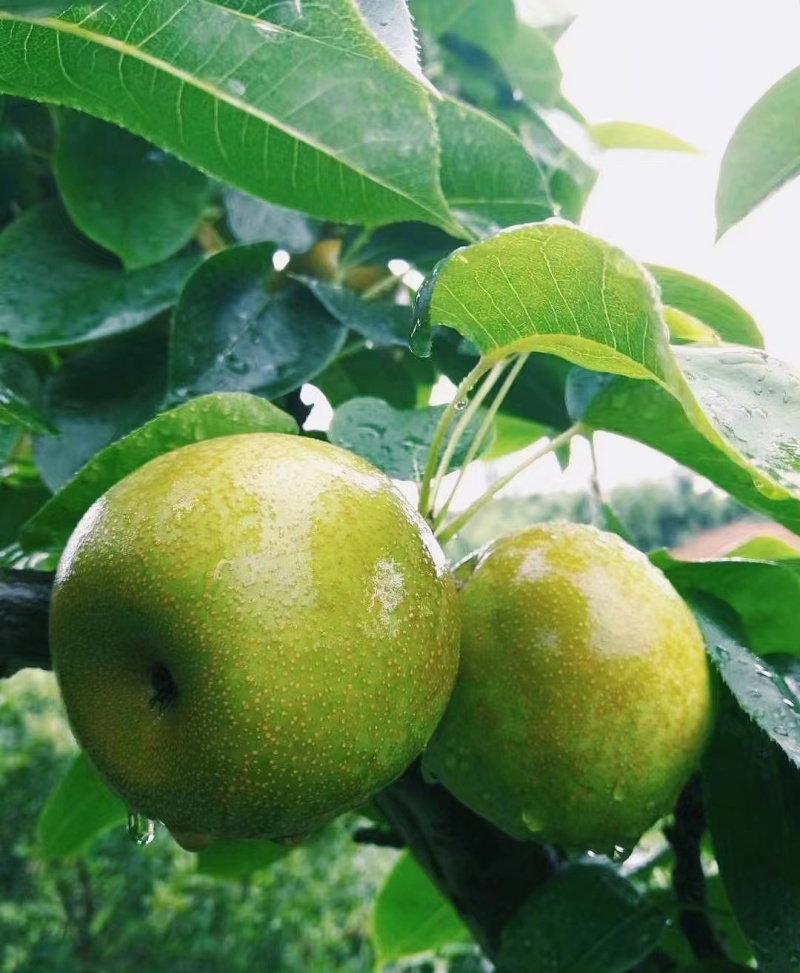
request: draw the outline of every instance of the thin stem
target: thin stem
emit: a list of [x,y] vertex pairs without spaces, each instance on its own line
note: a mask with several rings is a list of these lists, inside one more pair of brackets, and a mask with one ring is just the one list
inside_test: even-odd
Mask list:
[[431,514],[435,508],[438,495],[443,479],[447,474],[452,460],[464,434],[475,418],[484,400],[500,377],[507,364],[507,358],[493,366],[483,381],[480,387],[461,414],[459,419],[447,443],[438,465],[431,491]]
[[432,483],[437,467],[437,460],[452,423],[459,410],[458,403],[463,402],[468,394],[483,375],[493,367],[492,363],[482,357],[475,366],[462,380],[457,389],[454,397],[445,410],[437,426],[430,448],[420,488],[419,509],[422,516],[427,518],[431,509],[431,491]]
[[543,457],[552,453],[568,443],[585,428],[580,422],[575,424],[534,452],[519,464],[507,474],[500,478],[493,484],[472,504],[443,529],[437,532],[437,537],[442,544],[451,539],[500,491],[517,476]]
[[475,458],[480,447],[492,427],[496,415],[529,356],[526,352],[519,355],[498,392],[487,411],[483,421],[475,436],[465,457],[452,490],[442,507],[436,515],[434,521],[434,529],[438,529],[444,521],[448,511],[458,491],[470,464]]
[[400,282],[401,277],[391,272],[387,272],[387,274],[361,293],[361,300],[366,303],[375,300],[397,287]]

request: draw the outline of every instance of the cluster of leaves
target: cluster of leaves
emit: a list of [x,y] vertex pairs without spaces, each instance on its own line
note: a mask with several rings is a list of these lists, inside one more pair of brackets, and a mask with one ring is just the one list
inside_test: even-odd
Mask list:
[[[519,21],[511,0],[488,5],[445,0],[334,0],[328,3],[185,0],[115,0],[99,7],[32,0],[1,0],[0,5],[0,539],[6,568],[52,567],[83,511],[111,484],[155,455],[196,439],[254,430],[296,432],[309,418],[302,387],[313,383],[334,410],[328,436],[400,479],[430,481],[427,459],[458,410],[429,408],[430,390],[443,375],[469,393],[480,373],[484,413],[471,410],[482,442],[443,453],[443,473],[477,456],[502,456],[548,435],[556,442],[606,429],[652,446],[715,483],[744,505],[796,531],[800,525],[800,377],[764,352],[757,325],[731,298],[703,282],[667,267],[647,267],[552,215],[577,222],[595,174],[555,132],[552,120],[568,118],[599,144],[682,145],[640,126],[590,127],[563,97],[553,43],[559,32]],[[731,919],[709,890],[661,889],[658,868],[676,858],[676,879],[683,871],[679,840],[627,873],[608,862],[572,862],[532,897],[510,922],[497,956],[501,969],[585,970],[674,969],[696,958],[756,960],[765,971],[796,969],[800,847],[791,827],[800,803],[800,698],[792,612],[800,568],[795,559],[679,564],[660,554],[656,561],[699,613],[722,684],[719,726],[702,772],[711,839],[725,888],[750,946],[739,947]],[[800,168],[796,125],[800,74],[793,72],[764,97],[736,131],[724,164],[716,206],[722,233]],[[463,938],[463,926],[411,859],[405,858],[379,901],[375,938],[386,961]],[[54,796],[41,833],[54,855],[68,856],[122,813],[79,760]],[[58,844],[76,796],[86,808],[70,841]],[[408,902],[430,902],[435,921],[421,921]],[[450,531],[434,490],[427,513]],[[706,941],[692,931],[692,914],[705,917]],[[624,530],[600,504],[599,522]],[[413,306],[412,287],[423,275],[428,278]]]

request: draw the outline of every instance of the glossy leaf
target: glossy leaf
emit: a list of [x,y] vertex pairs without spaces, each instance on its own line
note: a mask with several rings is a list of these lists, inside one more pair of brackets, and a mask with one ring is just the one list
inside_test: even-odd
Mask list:
[[761,655],[779,652],[800,654],[800,639],[798,635],[796,606],[800,600],[800,560],[796,557],[777,563],[741,560],[742,554],[735,554],[721,560],[686,562],[673,559],[665,552],[659,551],[650,556],[653,563],[666,574],[671,583],[688,599],[698,592],[711,595],[728,604],[734,609],[744,629],[747,645]]
[[246,391],[273,398],[294,390],[323,370],[342,348],[347,332],[303,287],[275,289],[271,259],[275,248],[269,243],[227,248],[208,259],[187,282],[175,313],[170,358],[170,388],[177,399],[214,391]]
[[[401,480],[420,481],[437,426],[445,408],[439,407],[403,412],[394,409],[380,398],[357,398],[349,401],[336,410],[329,432],[330,441],[363,457],[392,477]],[[456,450],[449,469],[456,469],[460,467],[470,446],[471,438],[469,430]],[[476,432],[482,418],[479,414],[471,432]],[[490,436],[483,447],[491,445]]]
[[587,131],[595,143],[605,149],[628,149],[683,152],[683,153],[698,154],[698,149],[681,139],[655,127],[639,123],[620,121],[610,121],[601,123],[590,124],[586,126]]
[[497,961],[497,973],[528,973],[532,970],[578,973],[625,973],[655,947],[665,924],[665,917],[648,903],[629,882],[618,875],[614,869],[601,865],[571,864],[525,902],[505,928]]
[[752,316],[723,291],[700,279],[676,270],[656,265],[647,265],[647,269],[655,278],[659,286],[664,304],[672,306],[697,318],[713,329],[724,341],[763,349],[763,338]]
[[723,618],[706,610],[702,603],[697,615],[709,653],[726,685],[743,711],[784,753],[795,766],[800,767],[800,699],[769,661],[756,656],[743,645],[731,625],[726,625]]
[[739,124],[729,143],[722,161],[716,199],[717,233],[718,238],[789,180],[800,174],[800,127],[797,122],[800,111],[800,67],[793,70],[779,81],[752,107]]
[[689,412],[653,382],[640,382],[576,372],[570,377],[569,399],[573,416],[580,417],[591,427],[628,436],[663,452],[713,482],[746,505],[769,516],[793,530],[800,529],[800,469],[797,458],[800,448],[797,405],[800,388],[797,373],[784,363],[756,349],[696,348],[687,346],[673,349],[695,398],[686,401]]
[[405,853],[400,858],[381,889],[375,902],[372,921],[372,935],[378,970],[388,964],[412,957],[432,954],[453,943],[471,942],[470,935],[450,904],[440,895],[427,876],[409,854]]
[[40,475],[52,491],[58,490],[101,449],[154,417],[162,404],[166,390],[167,336],[146,332],[137,331],[93,344],[71,356],[49,379],[44,389],[44,409],[58,432],[58,436],[37,439],[34,444],[34,455]]
[[266,868],[287,855],[291,849],[287,846],[261,840],[247,840],[217,839],[197,854],[197,871],[201,874],[214,878],[241,881]]
[[299,253],[307,250],[315,243],[318,233],[318,224],[299,213],[275,206],[236,190],[229,189],[222,195],[228,224],[236,240],[241,243],[269,242],[292,253]]
[[39,381],[32,366],[22,355],[8,351],[0,352],[0,426],[10,424],[24,428],[31,432],[49,435],[55,431],[37,406],[36,400],[39,393]]
[[82,516],[95,500],[122,478],[159,455],[200,440],[241,433],[262,432],[297,433],[297,426],[292,418],[265,400],[242,393],[219,393],[199,398],[162,414],[127,436],[102,450],[67,483],[26,525],[22,539],[24,548],[34,550],[42,546],[53,550],[62,547]]
[[355,291],[347,287],[339,286],[314,278],[299,277],[297,278],[342,325],[358,333],[370,343],[370,347],[408,347],[412,321],[411,309],[407,306],[399,305],[387,300],[376,300],[366,301]]
[[476,237],[483,237],[509,225],[540,220],[552,215],[553,208],[543,172],[514,133],[491,116],[469,105],[446,97],[434,105],[441,146],[441,176],[442,188],[449,205],[461,224],[469,228]]
[[127,819],[127,811],[122,799],[112,792],[83,752],[77,754],[63,778],[58,783],[41,812],[37,827],[39,849],[46,859],[70,858],[83,853],[95,838],[112,828],[123,826]]
[[515,351],[539,351],[552,353],[588,368],[654,380],[665,385],[672,383],[674,368],[669,351],[668,338],[651,278],[642,267],[615,248],[569,225],[554,222],[512,228],[480,243],[458,250],[439,264],[420,290],[416,307],[414,340],[419,351],[427,351],[432,326],[449,325],[474,343],[487,359],[497,359]]
[[[352,354],[345,354],[314,378],[313,384],[321,390],[334,408],[349,400],[361,397],[377,397],[395,408],[406,410],[415,408],[418,403],[418,376],[413,362],[406,355],[399,359],[393,349],[376,349],[363,350]],[[430,375],[429,386],[433,385],[436,376]]]
[[796,921],[800,908],[800,832],[796,826],[800,815],[800,772],[735,703],[724,689],[717,728],[705,758],[703,776],[708,823],[721,876],[737,918],[764,973],[795,973],[800,965],[800,947],[798,943]]
[[129,270],[159,263],[174,255],[191,240],[209,194],[209,181],[204,175],[148,142],[117,127],[76,112],[64,112],[58,118],[54,171],[62,199],[74,223],[92,240],[118,255]]
[[412,219],[453,227],[438,186],[436,137],[425,87],[396,61],[371,31],[351,0],[299,6],[243,0],[225,6],[205,0],[154,0],[143,7],[139,0],[122,0],[90,10],[74,5],[61,16],[38,21],[0,13],[0,91],[76,108],[124,127],[222,181],[274,203],[299,209],[318,218],[375,224]]
[[185,279],[199,260],[199,256],[182,256],[158,265],[130,272],[120,270],[113,256],[89,241],[75,229],[57,204],[47,204],[27,212],[0,234],[0,343],[24,349],[49,348],[94,340],[133,329],[174,304]]

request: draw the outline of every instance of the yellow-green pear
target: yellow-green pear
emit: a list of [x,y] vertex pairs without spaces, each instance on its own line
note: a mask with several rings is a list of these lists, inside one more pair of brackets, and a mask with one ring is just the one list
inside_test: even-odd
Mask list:
[[423,749],[440,718],[455,681],[458,655],[458,606],[454,585],[431,531],[385,475],[349,452],[309,438],[275,434],[249,434],[209,440],[160,456],[115,485],[88,511],[73,534],[59,566],[52,605],[52,657],[68,715],[79,743],[133,811],[164,822],[188,846],[200,846],[213,836],[292,838],[365,801],[396,778]]
[[514,837],[548,840],[574,850],[612,851],[631,848],[648,827],[670,810],[706,745],[712,718],[709,671],[702,636],[687,605],[646,557],[616,536],[585,525],[560,523],[536,526],[488,545],[470,571],[461,573],[462,659],[456,687],[446,713],[426,752],[423,767],[468,806]]

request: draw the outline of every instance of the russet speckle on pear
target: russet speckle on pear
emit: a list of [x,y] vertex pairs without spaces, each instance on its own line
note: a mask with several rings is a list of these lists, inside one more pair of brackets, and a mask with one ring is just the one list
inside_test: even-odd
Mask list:
[[458,606],[454,587],[433,534],[386,477],[355,455],[316,440],[279,434],[249,434],[205,441],[160,456],[118,483],[84,515],[59,565],[52,607],[51,635],[54,666],[75,736],[106,778],[135,810],[162,821],[178,835],[280,838],[298,835],[361,803],[398,776],[422,750],[440,718],[454,683],[458,657]]
[[670,810],[703,751],[711,726],[710,676],[702,637],[689,609],[663,576],[644,556],[617,537],[584,525],[560,523],[536,526],[493,543],[459,573],[462,626],[462,666],[450,705],[423,758],[426,773],[442,782],[456,797],[514,837],[548,840],[572,849],[612,853],[615,847],[631,848],[648,827]]

